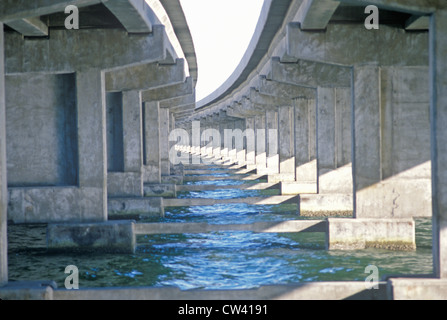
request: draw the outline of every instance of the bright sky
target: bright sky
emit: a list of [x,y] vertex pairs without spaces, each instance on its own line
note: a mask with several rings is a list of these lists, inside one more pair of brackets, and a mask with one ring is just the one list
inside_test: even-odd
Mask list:
[[260,14],[264,0],[179,0],[182,6],[194,41],[198,64],[198,81],[196,89],[198,101],[210,94],[228,79],[239,63],[247,49],[256,27]]

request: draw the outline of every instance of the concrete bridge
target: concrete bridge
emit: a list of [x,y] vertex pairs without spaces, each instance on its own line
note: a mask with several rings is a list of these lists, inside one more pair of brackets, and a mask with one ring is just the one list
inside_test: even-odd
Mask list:
[[[118,289],[69,292],[38,283],[8,283],[7,250],[7,223],[46,223],[49,250],[105,250],[117,252],[134,252],[136,235],[143,234],[249,230],[255,232],[325,232],[327,250],[374,247],[398,250],[415,249],[414,217],[433,217],[433,274],[418,279],[394,278],[381,282],[379,291],[365,291],[364,283],[348,282],[266,287],[259,290],[213,292],[214,299],[256,298],[260,299],[365,298],[376,299],[447,298],[447,224],[447,99],[446,76],[447,37],[447,6],[444,1],[350,0],[266,0],[253,39],[238,68],[222,87],[202,101],[196,102],[197,63],[192,40],[179,0],[37,0],[0,3],[0,49],[0,297],[52,299],[104,298],[195,299],[210,298],[209,292],[147,289]],[[177,191],[208,188],[183,185],[199,167],[202,176],[211,168],[231,169],[245,182],[241,188],[275,189],[279,193],[264,199],[236,200],[258,204],[296,203],[298,216],[331,217],[327,219],[217,226],[202,224],[144,224],[133,220],[144,214],[162,216],[166,206],[207,205],[215,202],[204,199],[176,199]],[[379,29],[365,28],[365,6],[374,5],[379,9]],[[72,4],[79,9],[79,29],[66,29],[66,8]]]

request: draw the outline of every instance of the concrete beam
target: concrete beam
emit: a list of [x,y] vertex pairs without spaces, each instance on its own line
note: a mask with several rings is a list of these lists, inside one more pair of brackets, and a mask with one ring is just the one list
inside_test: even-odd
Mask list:
[[8,26],[20,33],[24,36],[31,37],[48,36],[48,26],[42,21],[37,17],[31,17],[29,18],[21,19],[8,22]]
[[269,95],[291,99],[302,98],[315,98],[315,89],[303,86],[270,80],[264,78],[260,82],[259,86],[257,88],[260,93],[265,95]]
[[[293,195],[288,196],[282,196],[260,197],[241,198],[233,199],[220,199],[222,200],[200,198],[188,199],[165,199],[164,203],[165,207],[193,206],[211,206],[217,204],[225,204],[242,203],[256,205],[295,204],[298,205],[299,201],[299,196]],[[239,179],[245,181],[256,180],[265,175],[253,175],[253,178]],[[188,179],[187,180],[185,176],[185,181],[192,181],[195,179]],[[212,179],[212,176],[207,176],[206,179]]]
[[124,27],[129,33],[148,33],[152,32],[152,26],[154,19],[154,14],[151,9],[144,0],[102,0],[103,4],[115,15]]
[[429,14],[434,12],[438,9],[443,9],[447,8],[447,4],[442,0],[432,0],[428,1],[424,0],[338,0],[341,2],[349,4],[364,5],[365,7],[369,5],[374,5],[381,8],[396,11],[412,13],[417,14]]
[[106,289],[95,289],[68,290],[62,289],[54,290],[53,295],[53,300],[121,300],[125,299],[132,300],[218,300],[226,301],[237,300],[319,300],[323,299],[334,300],[350,299],[355,300],[363,299],[376,300],[387,299],[386,282],[379,282],[379,290],[366,290],[364,281],[350,281],[348,282],[338,281],[332,282],[308,282],[299,284],[272,286],[264,286],[254,289],[232,290],[181,290],[177,288],[155,288],[145,287],[133,289],[126,288]]
[[[428,33],[420,32],[409,33],[402,29],[384,25],[381,25],[379,30],[372,31],[354,24],[329,24],[325,32],[307,32],[300,29],[299,23],[289,23],[286,30],[287,46],[285,55],[288,61],[301,59],[306,60],[350,66],[362,63],[374,63],[387,66],[392,65],[396,65],[403,66],[428,65]],[[372,48],[388,48],[385,50],[372,50]],[[404,52],[407,54],[403,55],[395,54],[395,52]],[[355,45],[355,50],[351,50],[354,43]]]
[[140,90],[158,88],[174,84],[182,84],[185,82],[184,63],[184,59],[178,59],[174,65],[161,65],[157,63],[152,63],[134,66],[109,72],[106,73],[106,91],[111,92],[117,91]]
[[204,223],[146,223],[136,224],[135,229],[135,234],[140,235],[166,234],[197,233],[217,232],[228,231],[249,231],[259,233],[286,233],[309,232],[326,232],[326,221],[317,220],[313,221],[308,220],[306,221],[301,220],[302,221],[265,222],[258,222],[250,224],[215,225]]
[[324,63],[300,60],[296,63],[281,63],[279,58],[273,58],[271,62],[272,67],[272,71],[269,77],[271,80],[298,85],[311,89],[319,86],[328,87],[349,87],[351,84],[351,72],[350,68]]
[[161,101],[179,97],[187,95],[192,95],[194,92],[193,81],[192,77],[188,77],[185,82],[178,84],[171,85],[164,87],[156,88],[143,91],[142,96],[143,101]]
[[167,56],[167,48],[166,35],[164,26],[154,26],[152,34],[136,35],[129,37],[126,32],[118,29],[82,29],[75,32],[67,32],[67,30],[52,30],[50,39],[45,41],[23,40],[20,34],[14,33],[8,33],[5,39],[6,74],[11,74],[32,72],[57,73],[73,73],[80,69],[85,70],[91,68],[108,71],[127,66],[139,64],[148,64],[165,60]]
[[293,104],[292,103],[291,99],[285,98],[280,96],[272,95],[267,95],[262,93],[254,88],[250,88],[247,97],[251,102],[257,105],[266,107],[268,109],[283,106],[290,106]]
[[340,3],[339,1],[329,0],[305,0],[301,5],[299,15],[301,16],[298,21],[301,21],[301,30],[324,30],[326,27],[335,11],[338,7]]
[[190,106],[195,104],[196,100],[195,93],[193,94],[187,95],[161,101],[160,102],[160,108],[171,109],[169,110],[173,112],[180,111],[184,110],[185,107],[189,109]]
[[414,221],[411,219],[356,219],[334,218],[329,218],[327,221],[328,224],[326,244],[328,250],[355,250],[369,248],[376,248],[394,250],[416,250]]
[[122,253],[129,253],[131,254],[135,252],[136,240],[134,229],[134,221],[108,221],[103,223],[75,224],[49,224],[47,227],[47,241],[48,249],[52,251],[75,252],[99,252]]

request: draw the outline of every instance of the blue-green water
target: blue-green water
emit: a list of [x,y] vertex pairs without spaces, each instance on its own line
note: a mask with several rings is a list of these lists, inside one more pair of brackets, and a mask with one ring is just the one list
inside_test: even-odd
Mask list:
[[[49,254],[46,250],[46,225],[8,226],[9,250],[9,280],[53,280],[63,289],[66,275],[64,271],[67,265],[77,265],[80,273],[80,287],[152,286],[157,287],[174,286],[183,289],[243,289],[274,284],[286,284],[310,281],[336,281],[363,280],[369,275],[364,272],[368,265],[377,265],[381,276],[401,274],[432,274],[431,219],[416,219],[417,250],[412,252],[397,252],[373,249],[353,251],[325,251],[325,234],[319,233],[285,234],[260,234],[249,232],[218,232],[199,234],[141,236],[137,238],[138,245],[136,254]],[[298,219],[295,205],[261,206],[242,204],[230,204],[199,207],[168,208],[164,218],[151,219],[143,222],[206,222],[212,224],[241,224],[262,221],[278,221]],[[232,198],[274,195],[274,190],[245,190],[237,189],[225,190],[225,185],[242,183],[238,181],[225,180],[188,183],[193,184],[216,184],[222,186],[223,190],[183,193],[179,197],[227,199]]]

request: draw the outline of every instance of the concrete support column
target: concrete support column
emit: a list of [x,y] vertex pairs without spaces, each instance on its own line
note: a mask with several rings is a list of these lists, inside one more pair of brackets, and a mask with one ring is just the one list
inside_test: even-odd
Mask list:
[[245,122],[246,126],[246,139],[247,143],[246,148],[246,161],[247,169],[251,170],[256,168],[256,160],[255,147],[256,143],[255,138],[256,140],[255,129],[255,119],[256,118],[252,117],[250,118],[246,118]]
[[78,118],[78,137],[79,159],[79,186],[86,190],[90,190],[90,195],[96,194],[98,196],[92,197],[92,203],[88,209],[89,212],[85,212],[84,220],[97,221],[107,221],[107,172],[106,111],[105,84],[104,73],[96,69],[90,69],[86,71],[77,72],[77,76],[76,80],[77,86]]
[[431,215],[430,160],[430,140],[428,71],[427,67],[393,67],[355,66],[354,71],[354,155],[353,160],[355,188],[355,218],[406,218]]
[[169,158],[169,134],[170,122],[169,109],[160,108],[160,120],[159,124],[160,128],[160,145],[161,167],[161,172],[162,176],[170,176],[171,172],[170,168],[171,166]]
[[268,174],[279,174],[279,165],[278,142],[278,111],[268,110],[266,113],[266,133],[267,139],[266,137],[267,145],[267,170]]
[[[365,247],[377,247],[401,250],[415,248],[415,231],[413,217],[422,216],[431,208],[430,185],[427,173],[430,169],[429,152],[430,140],[428,114],[428,94],[427,81],[428,73],[426,67],[380,67],[373,65],[360,65],[353,68],[353,131],[354,153],[353,157],[354,199],[354,220],[337,221],[328,219],[328,248],[347,247],[355,247],[355,243],[365,243]],[[445,141],[432,148],[435,152],[440,148],[444,148]],[[438,121],[439,114],[431,120]]]
[[445,36],[447,29],[447,10],[438,11],[431,17],[430,28],[430,87],[431,107],[430,111],[431,125],[431,141],[432,175],[433,213],[433,264],[435,276],[443,279],[447,278],[447,128],[445,124],[447,123],[447,62],[445,58],[447,55],[447,40]]
[[226,129],[228,125],[227,121],[220,121],[219,124],[219,131],[221,139],[221,147],[220,156],[221,156],[223,160],[227,160],[229,153],[228,147],[225,143],[224,136],[225,138],[225,129]]
[[328,88],[318,87],[317,92],[317,148],[318,170],[318,192],[325,194],[329,193],[348,194],[352,194],[352,177],[351,154],[351,128],[350,124],[351,112],[351,92],[350,88]]
[[269,182],[295,181],[295,114],[294,107],[278,107],[278,139],[279,143],[278,147],[279,155],[279,175],[269,175]]
[[143,146],[142,139],[143,135],[142,124],[142,106],[141,93],[138,91],[126,91],[122,93],[123,145],[123,154],[124,172],[108,172],[108,194],[113,197],[134,196],[139,197],[143,196]]
[[234,134],[234,131],[236,127],[236,121],[232,121],[230,122],[229,122],[228,126],[225,130],[224,138],[225,142],[226,147],[227,145],[228,151],[228,155],[229,161],[234,163],[237,162],[237,151],[236,147],[237,141],[234,141],[236,143],[233,143]]
[[4,41],[3,24],[0,22],[0,287],[6,285],[8,281],[8,263],[7,240],[7,206],[8,196],[7,192],[6,147],[5,98],[5,83],[4,60]]
[[266,141],[266,140],[265,114],[255,116],[255,135],[256,139],[255,153],[256,167],[258,174],[266,173],[267,167]]
[[144,182],[152,184],[161,184],[161,163],[160,140],[160,111],[159,102],[155,101],[144,103],[144,134],[145,148],[144,146],[145,154],[145,167]]
[[286,182],[281,184],[281,194],[313,194],[317,193],[317,172],[316,149],[316,114],[315,116],[316,103],[315,99],[299,98],[294,100],[295,108],[295,167],[295,182],[291,183]]
[[235,121],[235,132],[237,131],[238,134],[235,136],[239,136],[239,133],[241,133],[241,135],[237,140],[235,145],[236,153],[236,159],[238,164],[243,166],[246,162],[246,146],[243,139],[246,128],[245,121],[246,120],[243,119]]
[[201,134],[200,121],[194,120],[192,123],[191,132],[191,136],[192,156],[192,164],[200,164],[200,156],[201,138]]
[[214,134],[213,142],[213,146],[212,155],[215,160],[219,160],[221,157],[221,147],[223,136],[220,135],[219,116],[220,115],[214,115],[213,118],[213,136]]

